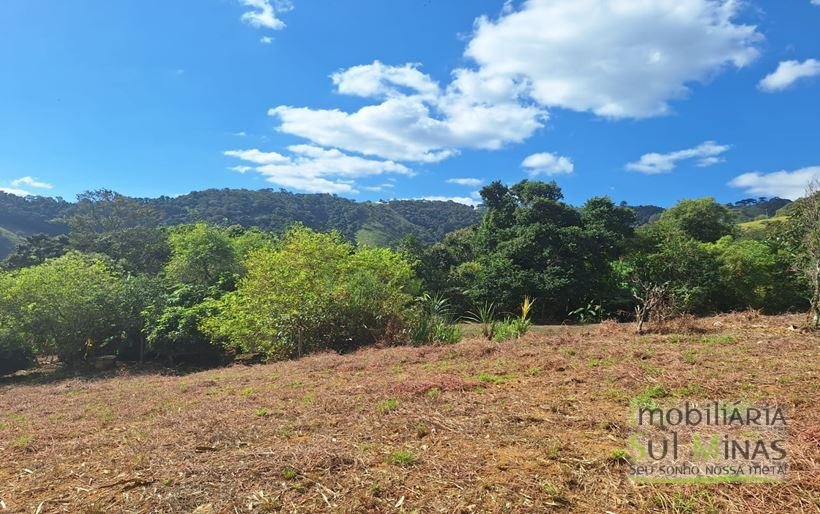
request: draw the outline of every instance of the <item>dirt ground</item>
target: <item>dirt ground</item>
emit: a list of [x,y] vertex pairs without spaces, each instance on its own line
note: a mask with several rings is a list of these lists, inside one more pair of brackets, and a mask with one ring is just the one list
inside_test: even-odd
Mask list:
[[[319,354],[296,361],[247,367],[237,366],[178,376],[123,369],[93,378],[4,379],[0,388],[0,512],[194,512],[198,514],[250,512],[617,512],[820,512],[820,337],[790,328],[805,321],[799,317],[734,314],[666,326],[661,333],[637,336],[632,325],[539,328],[517,341],[494,343],[472,338],[451,346],[407,347],[362,350],[349,355]],[[661,391],[668,400],[722,399],[783,405],[788,411],[790,475],[782,484],[634,484],[622,456],[630,430],[627,417],[629,402],[648,393]]]

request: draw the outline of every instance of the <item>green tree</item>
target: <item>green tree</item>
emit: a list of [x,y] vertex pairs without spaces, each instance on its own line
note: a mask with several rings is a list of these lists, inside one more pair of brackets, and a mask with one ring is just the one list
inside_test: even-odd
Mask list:
[[663,212],[660,217],[659,223],[680,231],[688,237],[701,242],[714,242],[727,235],[735,235],[737,231],[733,214],[728,208],[718,203],[712,198],[700,198],[702,199],[683,200],[671,208]]
[[227,229],[200,223],[173,227],[168,238],[171,249],[171,257],[166,269],[167,276],[172,282],[209,287],[219,282],[235,278],[241,272],[241,268],[237,249]]
[[508,188],[495,181],[480,192],[488,210],[473,239],[474,264],[455,268],[474,278],[468,289],[468,295],[476,305],[494,302],[502,311],[515,312],[522,297],[539,298],[534,315],[535,320],[562,320],[569,311],[594,299],[604,297],[612,287],[610,261],[620,255],[632,231],[635,216],[630,210],[616,206],[607,198],[593,198],[579,210],[563,203],[561,190],[556,184],[525,180]]
[[111,338],[119,333],[122,323],[122,314],[119,309],[119,300],[123,277],[102,257],[70,252],[64,256],[46,261],[39,265],[6,273],[0,279],[0,319],[13,320],[11,340],[25,341],[38,353],[56,352],[63,362],[75,362],[93,354],[101,347],[111,342]]

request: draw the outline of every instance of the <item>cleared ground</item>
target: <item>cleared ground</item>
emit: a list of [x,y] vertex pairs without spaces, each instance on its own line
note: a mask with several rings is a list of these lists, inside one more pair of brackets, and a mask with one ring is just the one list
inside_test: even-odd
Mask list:
[[[319,512],[540,512],[549,510],[587,512],[819,512],[820,497],[820,338],[789,328],[805,321],[798,317],[769,317],[742,314],[697,320],[665,328],[667,333],[635,336],[632,326],[547,327],[537,329],[521,340],[498,344],[475,339],[444,347],[367,349],[348,355],[319,354],[297,361],[250,367],[238,366],[179,376],[121,371],[115,376],[86,379],[5,380],[0,387],[0,510],[12,512]],[[626,416],[630,400],[660,389],[672,399],[722,399],[777,403],[789,408],[791,473],[785,485],[634,485],[626,477],[627,465],[617,458],[630,431]]]

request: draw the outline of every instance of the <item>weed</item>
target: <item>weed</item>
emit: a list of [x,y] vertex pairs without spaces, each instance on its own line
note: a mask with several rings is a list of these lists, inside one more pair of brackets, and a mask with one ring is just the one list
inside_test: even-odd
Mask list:
[[389,461],[393,464],[401,466],[410,466],[414,464],[417,460],[414,454],[408,450],[399,450],[392,452],[389,456]]
[[623,449],[615,449],[611,451],[609,458],[610,461],[618,463],[625,463],[629,462],[629,455],[627,451]]
[[528,376],[535,376],[540,374],[543,368],[539,367],[529,367],[524,373]]
[[681,397],[691,397],[702,396],[704,389],[700,384],[694,383],[675,390],[675,395]]
[[682,357],[685,363],[692,365],[696,364],[698,360],[696,351],[689,349],[691,350],[686,350],[682,352]]
[[389,399],[380,403],[376,408],[377,412],[381,414],[385,414],[396,410],[399,406],[398,400],[394,399]]
[[316,398],[315,394],[314,393],[310,393],[305,395],[305,396],[301,398],[301,403],[304,405],[310,405],[314,403]]
[[501,384],[506,382],[506,378],[502,376],[485,373],[480,373],[478,376],[478,380],[483,383],[497,384]]
[[440,388],[434,387],[427,391],[426,395],[425,395],[427,399],[432,400],[434,400],[440,397],[442,392]]
[[556,444],[551,445],[548,449],[546,453],[547,458],[553,460],[557,460],[559,459],[562,448],[560,444],[556,443]]
[[291,467],[287,467],[283,469],[282,473],[282,477],[286,480],[292,480],[298,476],[298,471],[295,469]]
[[417,422],[414,426],[415,432],[416,432],[416,436],[420,439],[425,437],[431,433],[430,427],[425,423],[421,422]]
[[255,388],[251,387],[247,387],[240,392],[240,395],[244,397],[248,397],[254,394],[255,392]]
[[539,486],[549,501],[556,503],[566,503],[567,501],[560,487],[550,481],[546,480],[539,481]]
[[34,440],[34,436],[29,434],[24,434],[15,439],[13,443],[16,447],[23,449],[27,449]]
[[631,399],[630,403],[632,407],[637,408],[645,407],[646,408],[656,408],[657,406],[654,400],[657,399],[664,398],[669,395],[660,385],[653,385],[647,387],[641,394]]
[[734,343],[734,337],[730,335],[709,335],[701,337],[701,343],[708,345],[728,345]]
[[261,408],[257,408],[255,411],[255,415],[259,417],[266,417],[270,415],[270,413],[269,409],[262,407]]

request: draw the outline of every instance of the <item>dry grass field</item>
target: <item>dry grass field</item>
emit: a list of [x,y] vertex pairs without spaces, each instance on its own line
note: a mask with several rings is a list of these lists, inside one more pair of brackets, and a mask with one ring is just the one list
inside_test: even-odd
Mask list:
[[[264,512],[618,512],[820,512],[820,337],[789,328],[803,319],[736,314],[681,323],[654,334],[636,336],[631,325],[538,328],[520,340],[499,344],[472,338],[452,346],[365,349],[349,355],[319,354],[296,361],[247,367],[236,366],[184,375],[141,373],[126,369],[93,378],[14,377],[0,382],[0,512],[176,512],[219,513]],[[629,431],[627,412],[630,399],[643,396],[650,387],[672,399],[725,399],[784,404],[789,412],[790,475],[786,483],[770,485],[734,484],[697,485],[633,484],[619,455]]]

